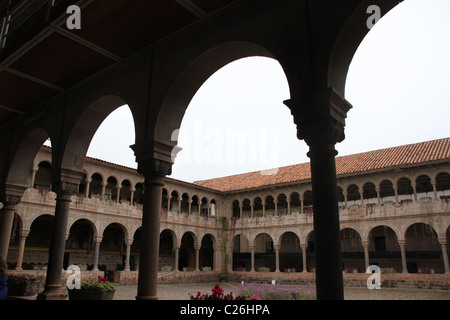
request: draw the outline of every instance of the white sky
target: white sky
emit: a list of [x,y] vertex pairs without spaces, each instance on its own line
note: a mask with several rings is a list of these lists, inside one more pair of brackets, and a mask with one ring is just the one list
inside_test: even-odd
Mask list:
[[[339,156],[450,136],[450,104],[448,96],[450,89],[450,0],[405,0],[376,24],[365,39],[356,53],[349,70],[346,86],[346,99],[353,105],[346,122],[346,140],[336,146]],[[183,148],[176,159],[171,177],[189,182],[241,173],[279,167],[309,161],[306,155],[308,148],[304,141],[296,139],[296,130],[290,111],[282,102],[290,97],[287,81],[279,62],[266,58],[256,57],[236,61],[215,73],[198,91],[187,110],[180,131],[178,144]],[[88,151],[89,156],[136,168],[134,155],[129,146],[134,144],[134,127],[131,113],[127,107],[120,107],[107,118],[97,132]]]

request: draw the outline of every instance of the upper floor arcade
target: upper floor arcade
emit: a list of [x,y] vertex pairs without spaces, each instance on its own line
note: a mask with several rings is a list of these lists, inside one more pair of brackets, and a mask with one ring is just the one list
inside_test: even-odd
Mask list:
[[[336,158],[338,185],[337,190],[341,220],[364,217],[380,217],[448,211],[448,201],[450,197],[450,138],[432,141]],[[268,224],[312,222],[313,208],[313,199],[309,163],[280,168],[274,175],[263,175],[257,172],[191,183],[165,177],[162,193],[161,217],[165,220],[190,224],[188,217],[201,217],[194,223],[215,224],[207,221],[220,216],[230,218],[235,223],[248,226],[265,221]],[[142,176],[134,169],[87,157],[84,169],[85,173],[74,202],[78,209],[110,213],[139,218],[141,214],[144,189]],[[51,182],[49,171],[51,164],[51,148],[43,146],[35,159],[30,175],[30,189],[22,199],[26,202],[52,201]],[[186,218],[181,221],[178,216]]]

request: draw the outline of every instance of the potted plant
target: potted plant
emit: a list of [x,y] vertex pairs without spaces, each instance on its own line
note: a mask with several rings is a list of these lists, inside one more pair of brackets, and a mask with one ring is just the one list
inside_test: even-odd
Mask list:
[[37,294],[39,289],[40,283],[40,277],[30,274],[21,274],[19,275],[9,275],[8,280],[8,295],[13,296],[31,296]]
[[8,276],[6,272],[7,272],[7,265],[6,263],[0,255],[0,300],[7,300],[8,293],[8,289],[7,282]]
[[81,281],[81,288],[76,290],[76,288],[68,290],[69,296],[69,300],[112,300],[115,292],[115,286],[104,278],[105,277],[98,276],[98,279],[92,278],[85,281]]

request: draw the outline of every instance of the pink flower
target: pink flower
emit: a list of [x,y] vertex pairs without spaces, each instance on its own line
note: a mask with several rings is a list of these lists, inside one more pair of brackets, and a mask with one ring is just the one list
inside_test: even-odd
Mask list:
[[253,296],[252,299],[253,300],[262,300],[260,296],[257,294]]

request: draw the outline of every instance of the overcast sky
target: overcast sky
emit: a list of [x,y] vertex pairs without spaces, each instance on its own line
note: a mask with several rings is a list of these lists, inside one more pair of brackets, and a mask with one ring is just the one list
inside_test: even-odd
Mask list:
[[[376,24],[364,40],[356,53],[349,70],[346,86],[346,99],[353,105],[346,122],[346,141],[336,145],[339,155],[344,155],[450,136],[450,101],[448,95],[450,88],[450,0],[405,0]],[[296,139],[296,130],[290,111],[282,102],[290,97],[286,78],[278,62],[269,58],[254,57],[233,62],[217,72],[201,87],[189,105],[180,129],[178,145],[184,149],[178,154],[171,177],[186,181],[193,181],[279,167],[309,161],[306,155],[308,148],[305,143]],[[136,168],[134,155],[129,146],[134,144],[134,127],[132,117],[128,107],[120,107],[107,118],[97,132],[88,151],[89,156]]]

